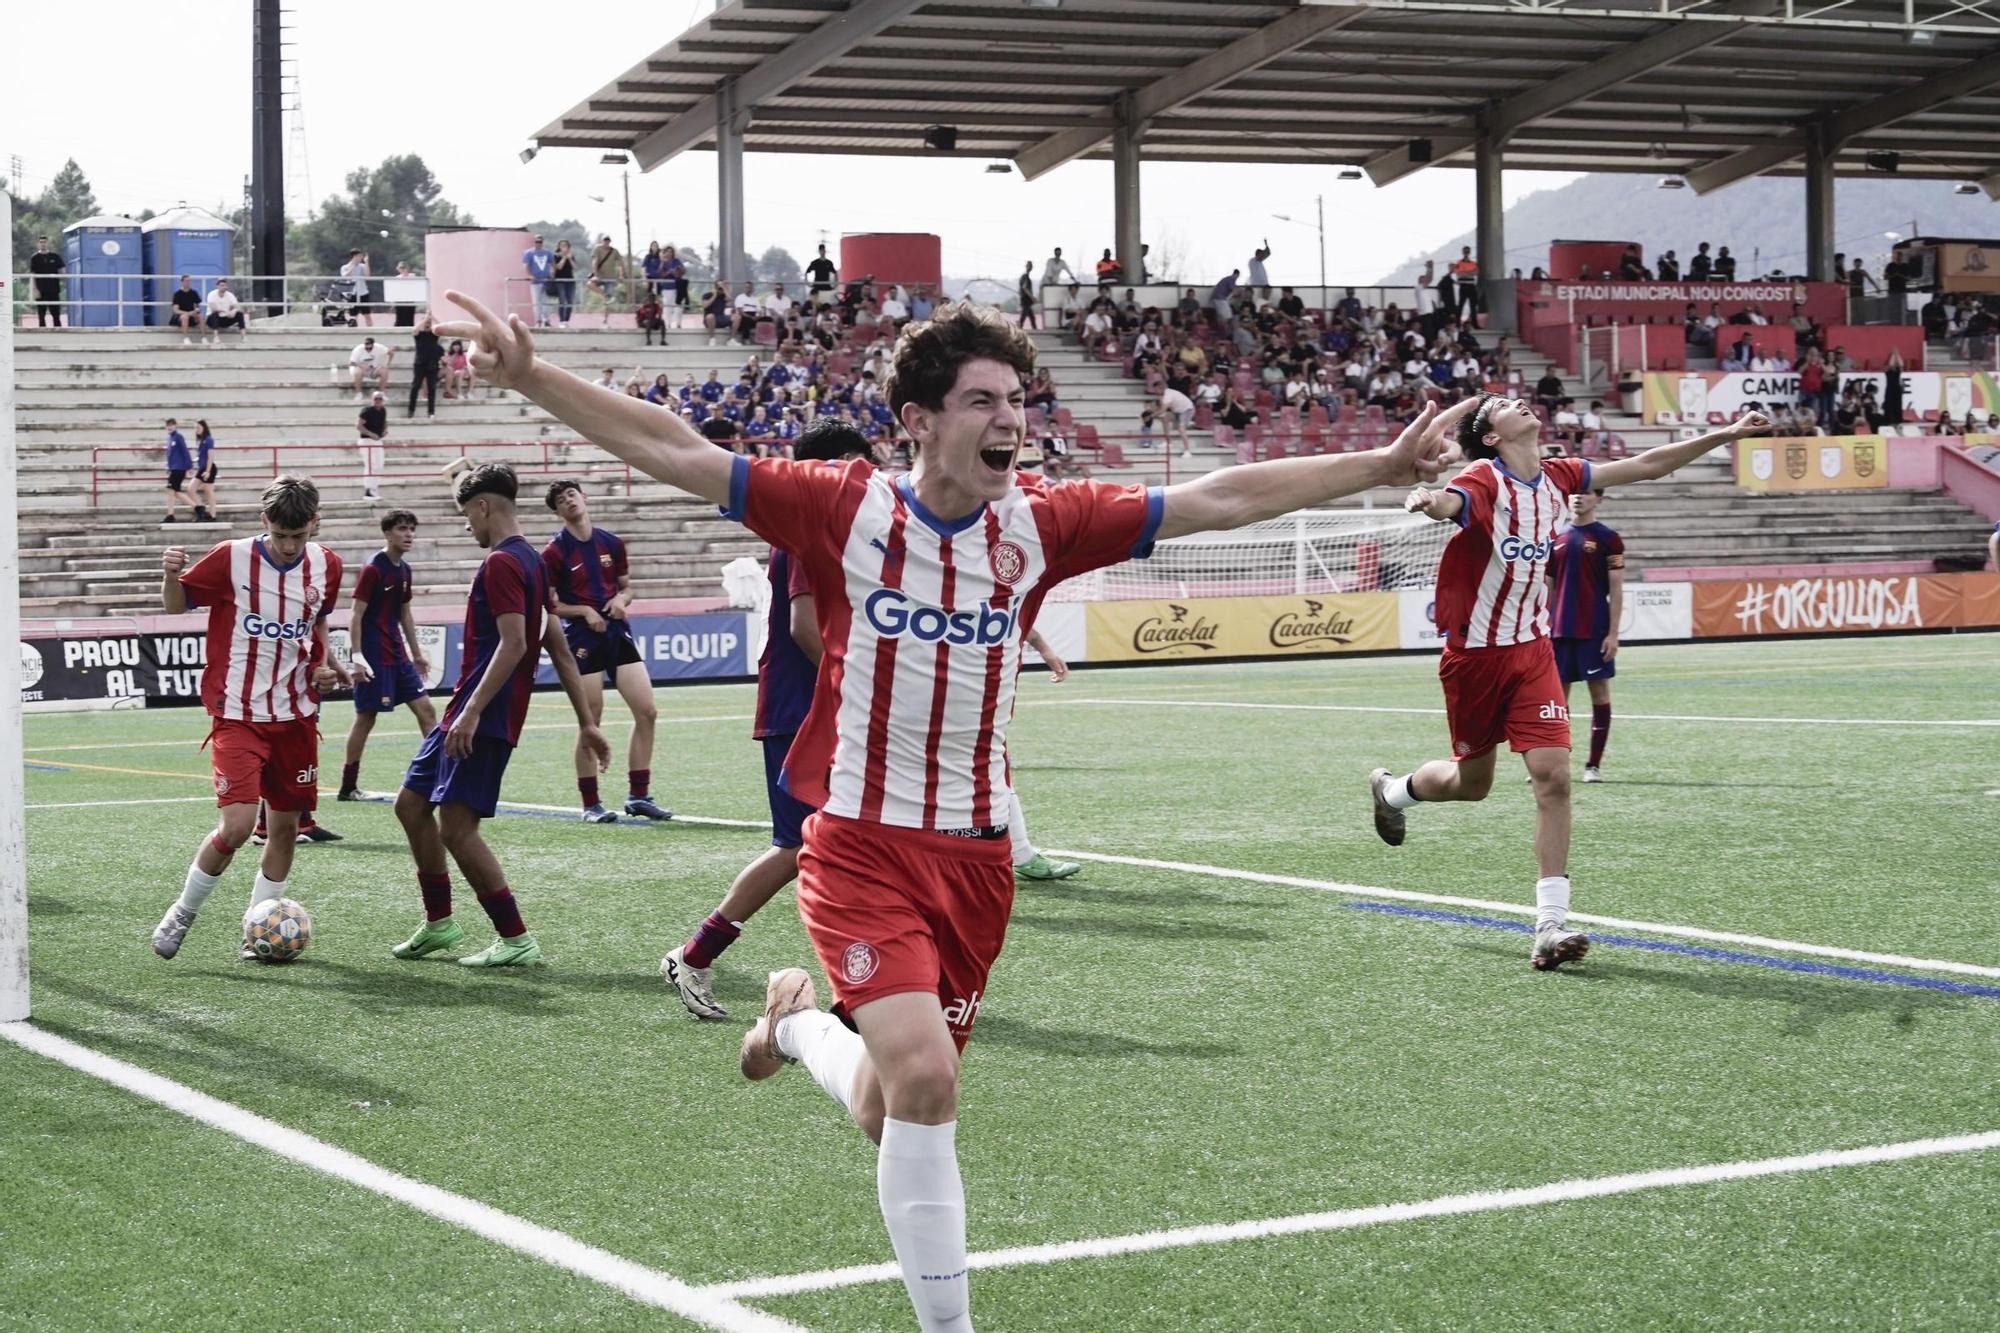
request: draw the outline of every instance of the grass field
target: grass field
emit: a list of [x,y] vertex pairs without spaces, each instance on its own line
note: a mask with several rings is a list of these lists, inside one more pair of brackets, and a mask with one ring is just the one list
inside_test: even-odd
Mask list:
[[[1370,826],[1363,775],[1445,751],[1433,662],[1405,659],[1091,672],[1026,682],[1012,753],[1038,844],[1161,865],[1092,861],[1074,881],[1024,887],[967,1056],[960,1140],[975,1253],[1306,1216],[1261,1238],[1224,1232],[1021,1255],[974,1274],[974,1314],[987,1330],[1447,1328],[1984,1328],[2000,1310],[2000,1147],[1713,1180],[1698,1173],[1599,1197],[1502,1197],[1460,1216],[1310,1214],[2000,1131],[1999,636],[1626,648],[1605,785],[1576,787],[1575,911],[1623,920],[1580,967],[1549,976],[1528,968],[1531,793],[1513,773],[1484,805],[1417,809],[1405,847],[1383,847]],[[755,921],[717,970],[729,1024],[698,1025],[654,969],[767,839],[747,686],[665,691],[655,789],[682,814],[738,822],[590,828],[552,810],[499,817],[488,829],[551,965],[494,975],[387,955],[420,917],[411,864],[387,805],[323,806],[344,843],[300,849],[292,884],[317,924],[311,951],[281,970],[233,960],[250,859],[241,856],[175,962],[157,960],[145,942],[211,819],[197,712],[36,716],[27,725],[34,1025],[419,1180],[740,1303],[705,1322],[749,1328],[760,1314],[821,1331],[912,1327],[901,1284],[827,1273],[890,1258],[874,1197],[874,1152],[800,1070],[753,1087],[734,1072],[737,1038],[760,1006],[764,971],[811,956],[788,895]],[[305,1327],[693,1328],[696,1323],[0,1042],[0,1327],[236,1328],[280,1319]],[[567,811],[574,799],[563,705],[538,698],[506,796]],[[416,738],[407,721],[378,728],[363,785],[391,789]],[[460,885],[470,949],[491,936]],[[809,1274],[780,1295],[760,1278]]]

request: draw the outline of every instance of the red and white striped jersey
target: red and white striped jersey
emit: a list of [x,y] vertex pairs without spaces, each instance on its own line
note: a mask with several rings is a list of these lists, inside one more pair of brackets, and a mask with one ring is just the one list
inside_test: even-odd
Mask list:
[[940,520],[919,503],[906,476],[891,478],[858,459],[843,466],[737,458],[726,512],[797,560],[812,594],[824,648],[810,711],[788,756],[784,784],[796,798],[840,817],[915,829],[948,831],[1006,824],[1010,814],[1005,728],[1011,715],[1023,643],[1048,588],[1077,573],[1149,554],[1165,503],[1161,489],[1079,482],[1051,485],[1027,476],[1003,498],[955,521]]
[[215,718],[257,722],[278,722],[315,717],[319,700],[310,680],[315,660],[315,629],[333,606],[341,585],[342,563],[333,550],[309,541],[296,561],[282,566],[272,560],[260,536],[218,544],[179,577],[190,607],[207,607],[209,618],[201,698]]
[[1548,636],[1546,572],[1559,526],[1567,521],[1567,496],[1590,488],[1591,465],[1586,459],[1566,458],[1543,460],[1538,475],[1525,479],[1512,475],[1497,458],[1476,460],[1451,480],[1447,487],[1465,500],[1456,520],[1461,530],[1448,541],[1438,572],[1434,603],[1437,627],[1450,648],[1465,649],[1509,646]]

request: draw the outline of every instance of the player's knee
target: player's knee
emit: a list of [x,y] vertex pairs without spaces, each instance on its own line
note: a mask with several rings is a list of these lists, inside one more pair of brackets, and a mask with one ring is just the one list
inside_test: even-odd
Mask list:
[[1545,766],[1532,772],[1535,793],[1539,801],[1564,801],[1569,798],[1571,783],[1569,768],[1566,755],[1562,762]]
[[896,1118],[926,1123],[940,1123],[955,1117],[958,1087],[959,1064],[955,1050],[913,1056],[906,1060],[898,1071],[893,1090],[889,1090],[885,1112],[896,1114]]
[[651,698],[643,698],[632,705],[631,711],[635,724],[651,727],[657,720],[657,707]]
[[1458,773],[1458,786],[1461,799],[1472,801],[1483,800],[1489,794],[1493,784],[1493,772],[1490,766],[1483,768],[1469,768],[1461,766]]
[[409,788],[401,788],[393,805],[397,817],[406,829],[430,822],[430,806],[417,792]]

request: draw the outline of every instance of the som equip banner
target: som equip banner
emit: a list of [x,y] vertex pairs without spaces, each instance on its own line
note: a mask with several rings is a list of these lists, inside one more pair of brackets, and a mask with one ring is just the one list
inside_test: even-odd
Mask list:
[[1787,580],[1721,581],[1694,584],[1694,632],[1697,637],[1730,637],[1778,634],[1887,632],[1939,628],[2000,627],[2000,574],[1979,573],[1903,576],[1818,577]]
[[[740,611],[684,615],[631,617],[634,640],[654,682],[746,676],[754,672],[754,663],[748,656],[749,633],[748,616]],[[537,674],[537,684],[555,684],[556,676],[545,656]]]
[[1736,449],[1736,484],[1752,491],[1782,492],[1879,488],[1887,486],[1886,443],[1882,437],[1869,435],[1790,438],[1752,438],[1738,442]]
[[1305,656],[1346,652],[1393,650],[1399,647],[1397,594],[1381,592],[1315,596],[1216,598],[1092,603],[1085,608],[1088,661],[1194,660],[1265,656]]

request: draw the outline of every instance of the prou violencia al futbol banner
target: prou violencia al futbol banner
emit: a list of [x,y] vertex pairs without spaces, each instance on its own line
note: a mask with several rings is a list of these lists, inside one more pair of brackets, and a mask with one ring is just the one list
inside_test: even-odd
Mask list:
[[1335,595],[1221,598],[1093,603],[1086,607],[1087,661],[1193,660],[1391,650],[1399,648],[1398,599],[1395,593],[1376,592]]
[[1886,443],[1882,437],[1869,435],[1790,438],[1750,438],[1736,445],[1736,482],[1742,488],[1755,491],[1782,492],[1879,488],[1887,486]]
[[1812,633],[1850,633],[2000,626],[2000,573],[1899,576],[1815,577],[1786,580],[1721,581],[1694,583],[1694,636],[1725,637]]

